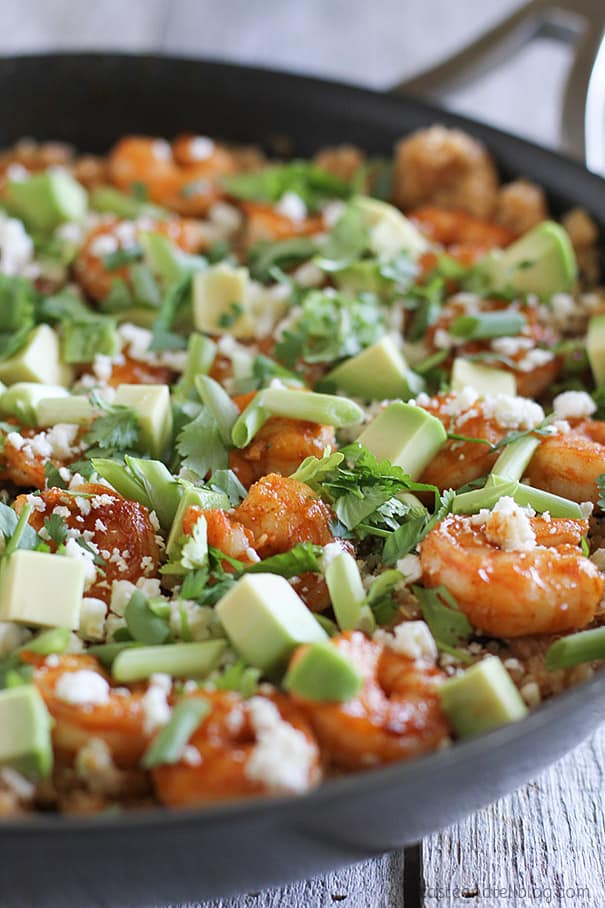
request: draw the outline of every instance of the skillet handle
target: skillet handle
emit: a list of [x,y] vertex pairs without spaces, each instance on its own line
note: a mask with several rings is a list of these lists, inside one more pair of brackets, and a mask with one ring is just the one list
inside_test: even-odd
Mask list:
[[393,86],[391,92],[440,98],[457,88],[474,81],[503,62],[535,38],[547,37],[575,46],[575,57],[567,80],[562,108],[560,138],[563,151],[583,159],[590,170],[605,175],[605,0],[530,0],[484,34],[447,60]]

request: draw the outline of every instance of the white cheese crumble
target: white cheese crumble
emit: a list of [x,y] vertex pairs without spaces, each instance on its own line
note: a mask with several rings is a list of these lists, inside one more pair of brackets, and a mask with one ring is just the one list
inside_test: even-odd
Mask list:
[[109,684],[101,675],[93,671],[84,669],[73,672],[66,672],[59,676],[56,683],[55,690],[56,696],[64,702],[73,705],[103,705],[109,703]]
[[590,501],[585,501],[580,503],[580,508],[582,515],[582,519],[588,519],[593,512],[594,508],[594,504]]
[[[444,414],[456,417],[460,415],[474,405],[479,398],[478,392],[472,386],[466,386],[460,391],[454,394],[446,400],[442,408]],[[418,404],[422,406],[419,395],[416,400]]]
[[422,571],[421,562],[419,556],[411,553],[396,561],[396,569],[404,575],[406,585],[413,583],[422,578]]
[[309,261],[302,264],[295,270],[293,276],[296,283],[304,287],[320,287],[324,283],[325,277],[324,273],[313,261]]
[[107,608],[105,602],[97,598],[91,597],[84,597],[81,602],[79,626],[79,635],[87,640],[94,641],[103,640],[105,635],[105,620]]
[[533,339],[522,337],[500,337],[492,340],[490,346],[493,351],[505,357],[513,357],[522,352],[531,350],[534,345]]
[[35,793],[35,785],[28,779],[20,773],[11,767],[7,766],[0,769],[0,779],[13,793],[20,801],[28,801],[32,799]]
[[496,395],[495,397],[487,396],[483,403],[483,412],[486,418],[494,418],[503,428],[518,429],[532,429],[544,420],[544,412],[541,406],[533,401],[524,397],[505,395]]
[[168,674],[156,673],[151,675],[148,688],[142,700],[144,719],[144,730],[146,734],[150,734],[160,727],[164,726],[170,720],[171,708],[167,700],[172,688],[172,680]]
[[522,372],[530,372],[545,365],[554,359],[554,354],[550,351],[539,348],[535,348],[530,351],[516,363],[517,368]]
[[90,244],[89,250],[92,255],[97,257],[101,257],[115,253],[119,247],[118,241],[116,237],[107,233],[102,233],[95,237]]
[[553,403],[553,409],[555,417],[560,419],[590,417],[596,411],[597,407],[591,396],[584,391],[564,391],[555,397]]
[[23,274],[32,261],[34,252],[34,242],[27,233],[21,221],[0,213],[0,272],[7,275],[14,275]]
[[[488,540],[508,552],[515,551],[529,551],[536,548],[536,537],[529,518],[534,514],[533,510],[520,507],[512,497],[504,496],[497,503],[493,509],[484,520],[485,533]],[[482,512],[473,520],[473,524],[479,522],[476,518],[481,516]]]
[[436,662],[438,651],[435,641],[427,624],[422,620],[404,622],[396,626],[391,633],[379,629],[374,635],[374,639],[387,646],[395,652],[415,661],[423,661]]
[[197,161],[207,160],[209,158],[213,155],[215,147],[213,140],[205,136],[196,136],[189,142],[189,153],[192,158]]
[[51,448],[51,456],[61,459],[68,459],[74,452],[73,446],[79,430],[77,425],[65,423],[58,423],[47,432],[46,438]]
[[85,588],[89,588],[94,582],[96,578],[96,568],[94,564],[94,554],[81,546],[76,541],[73,537],[67,537],[65,544],[65,556],[70,558],[81,559],[84,566]]
[[302,732],[283,720],[276,706],[266,698],[255,696],[250,699],[247,705],[252,726],[256,735],[256,743],[251,753],[245,768],[245,774],[251,780],[262,784],[272,791],[297,793],[307,790],[311,784],[314,765],[317,757],[315,748]]
[[307,208],[305,203],[299,195],[288,190],[281,198],[275,208],[276,211],[295,222],[303,221],[307,215]]

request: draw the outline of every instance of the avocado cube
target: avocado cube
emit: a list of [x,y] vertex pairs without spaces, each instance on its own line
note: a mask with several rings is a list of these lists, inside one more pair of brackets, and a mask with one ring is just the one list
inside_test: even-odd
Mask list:
[[384,336],[381,340],[339,365],[325,376],[323,381],[335,384],[342,391],[353,396],[368,400],[375,399],[379,400],[396,398],[407,399],[419,393],[424,385],[423,380],[409,368],[403,356],[390,337]]
[[605,315],[595,315],[590,319],[588,329],[586,341],[586,350],[596,386],[600,387],[605,384]]
[[418,406],[400,402],[388,404],[362,432],[356,441],[369,449],[379,461],[387,460],[394,465],[399,466],[414,480],[418,479],[447,440],[447,432],[439,420]]
[[527,713],[527,708],[505,667],[498,657],[491,656],[475,664],[460,675],[445,681],[439,689],[443,708],[458,736],[465,737],[478,734],[523,718]]
[[51,327],[45,324],[39,324],[30,334],[24,346],[11,357],[0,362],[0,380],[9,385],[19,382],[36,382],[48,385],[56,385],[67,386],[71,382],[73,375],[72,370],[61,362],[58,337]]
[[284,688],[296,696],[319,702],[346,702],[356,696],[363,686],[363,678],[355,666],[334,646],[329,642],[321,642],[302,647],[294,656],[284,680]]
[[328,636],[286,579],[278,575],[265,573],[244,575],[217,604],[216,611],[230,641],[244,661],[266,673],[272,673],[284,668],[291,654],[299,644],[320,642]]
[[512,290],[522,294],[531,293],[547,297],[559,292],[568,292],[577,279],[577,265],[574,250],[568,235],[562,226],[552,221],[543,221],[503,251],[495,251],[488,254],[477,266],[489,283],[489,288],[498,291]]
[[0,415],[5,416],[15,416],[22,424],[37,425],[37,405],[43,398],[64,398],[69,396],[68,391],[62,386],[46,385],[34,382],[18,382],[0,394]]
[[81,220],[85,216],[87,208],[87,194],[83,187],[68,173],[62,170],[50,170],[33,174],[23,181],[10,181],[7,186],[7,205],[10,211],[24,221],[28,228],[36,232],[47,233],[64,222]]
[[51,739],[51,721],[43,700],[37,689],[32,685],[28,684],[0,691],[0,765],[9,766],[31,778],[44,778],[50,775],[53,761],[53,753]]
[[83,595],[85,578],[85,568],[82,560],[41,552],[19,549],[7,558],[0,572],[0,620],[45,627],[67,627],[74,631],[78,628],[81,600]]
[[384,259],[393,258],[403,252],[408,254],[412,259],[416,259],[428,249],[428,242],[415,225],[396,208],[388,203],[370,197],[360,196],[355,201],[358,208],[362,213],[369,231],[369,248],[376,255]]
[[84,426],[89,424],[96,412],[88,397],[81,395],[50,396],[46,392],[37,402],[35,408],[35,421],[37,426],[42,427],[54,426],[59,423],[64,423]]
[[248,305],[250,282],[248,269],[227,264],[220,264],[195,273],[193,279],[193,321],[196,329],[209,334],[218,335],[226,331],[237,338],[249,338],[254,336],[254,325]]
[[153,457],[160,458],[164,453],[171,439],[173,426],[172,411],[169,389],[166,385],[153,384],[122,384],[117,387],[114,404],[129,407],[135,411],[138,417],[140,429],[139,448],[142,453],[148,453]]
[[452,391],[460,392],[466,387],[471,387],[482,396],[494,396],[501,395],[516,396],[516,379],[514,373],[501,369],[490,367],[461,358],[456,358],[453,364],[451,378],[451,385]]

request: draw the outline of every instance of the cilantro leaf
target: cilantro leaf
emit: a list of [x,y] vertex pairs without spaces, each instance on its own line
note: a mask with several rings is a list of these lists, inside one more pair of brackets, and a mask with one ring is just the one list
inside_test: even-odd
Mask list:
[[51,539],[56,545],[60,545],[64,543],[67,537],[67,526],[63,517],[53,512],[49,517],[45,518],[44,523],[44,527]]
[[105,415],[97,417],[82,440],[90,448],[96,447],[105,451],[126,451],[134,448],[139,438],[140,429],[138,416],[131,408],[120,405],[110,405],[96,397],[95,403],[101,405]]
[[38,534],[28,522],[32,509],[32,505],[27,505],[18,516],[13,508],[0,502],[0,532],[5,542],[4,554],[6,555],[17,549],[35,549],[39,542]]
[[467,654],[457,648],[459,644],[467,640],[474,630],[467,618],[459,609],[456,600],[446,587],[442,585],[429,589],[415,585],[411,588],[418,600],[422,614],[440,650],[454,655],[462,661],[468,662],[473,660]]
[[180,313],[190,305],[191,283],[191,273],[186,273],[182,278],[171,286],[167,291],[158,310],[158,314],[152,325],[152,339],[149,350],[154,352],[165,350],[184,349],[187,345],[186,337],[175,333],[172,328]]
[[396,613],[398,606],[393,594],[396,588],[402,581],[402,574],[396,570],[387,570],[377,577],[372,583],[363,604],[369,606],[373,614],[377,624],[382,625],[388,624]]
[[253,278],[262,282],[269,281],[273,268],[288,269],[311,258],[317,252],[317,243],[312,237],[294,237],[274,242],[264,241],[255,244],[248,252],[248,261]]
[[228,452],[222,441],[219,428],[209,409],[205,406],[196,418],[185,424],[177,436],[176,448],[181,461],[181,467],[190,470],[201,478],[217,470],[224,470],[228,468]]
[[23,278],[0,274],[0,358],[9,358],[23,346],[35,324],[36,293],[31,284]]
[[49,460],[45,462],[44,469],[46,481],[46,488],[54,488],[67,489],[67,483],[62,478],[58,468]]
[[345,209],[320,248],[320,254],[316,261],[321,269],[328,272],[337,272],[345,268],[356,260],[361,258],[368,245],[369,239],[369,232],[365,223],[365,218],[358,206],[353,201]]
[[385,565],[394,565],[398,560],[402,558],[414,549],[419,540],[421,532],[426,522],[426,513],[419,516],[413,516],[403,523],[386,538],[382,553],[382,560]]
[[305,160],[294,160],[288,163],[272,165],[257,171],[246,172],[223,178],[223,185],[228,194],[242,200],[272,204],[278,202],[286,192],[294,193],[302,199],[310,212],[316,211],[322,202],[333,199],[347,199],[353,192],[352,186],[313,163]]
[[245,568],[245,573],[253,573],[264,572],[278,574],[286,578],[293,577],[305,572],[319,572],[320,568],[319,560],[323,550],[321,546],[314,545],[310,541],[297,544],[287,552],[274,555]]
[[258,669],[247,665],[240,660],[222,671],[222,672],[211,679],[213,687],[220,690],[233,691],[239,694],[247,700],[257,692],[259,680],[262,672]]

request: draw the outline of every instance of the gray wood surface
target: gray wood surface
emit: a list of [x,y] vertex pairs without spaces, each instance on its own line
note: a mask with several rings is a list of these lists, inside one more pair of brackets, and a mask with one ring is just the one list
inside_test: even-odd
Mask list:
[[[94,4],[77,0],[1,0],[0,53],[52,48],[156,48],[307,71],[381,88],[448,53],[517,4],[508,0],[373,0],[161,0],[95,0]],[[605,728],[556,766],[519,791],[454,826],[426,839],[420,848],[384,857],[284,888],[194,906],[198,908],[319,908],[338,905],[355,908],[415,908],[422,903],[432,908],[551,906],[601,906],[605,904],[603,769],[605,762]],[[454,108],[551,145],[556,144],[559,94],[569,60],[566,52],[543,42],[495,74],[451,99]],[[98,908],[105,901],[92,902],[83,894],[82,908]]]

